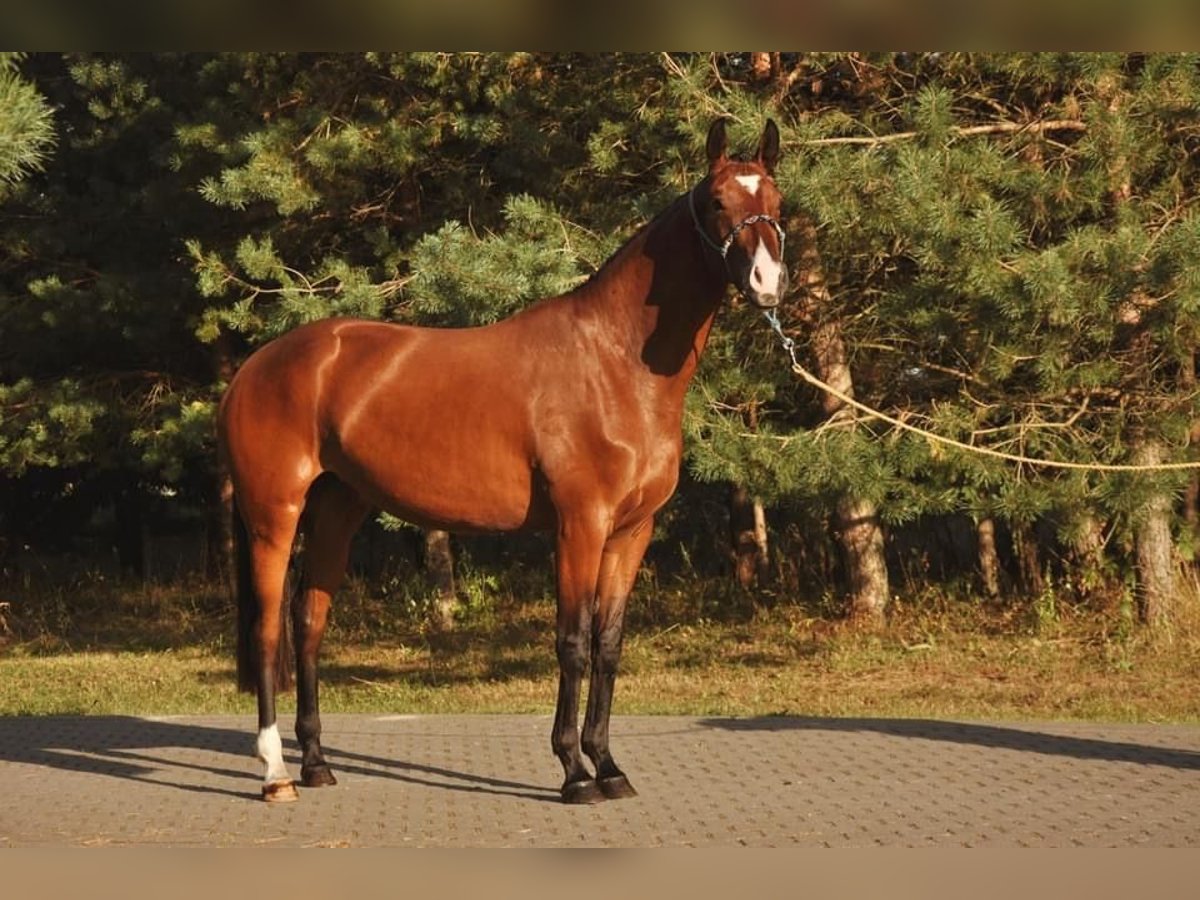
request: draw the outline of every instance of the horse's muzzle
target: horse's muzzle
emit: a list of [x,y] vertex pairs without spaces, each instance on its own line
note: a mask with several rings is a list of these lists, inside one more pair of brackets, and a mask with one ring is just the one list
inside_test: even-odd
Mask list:
[[772,309],[778,306],[788,286],[788,278],[786,270],[781,269],[777,284],[777,290],[773,292],[757,291],[747,286],[742,292],[746,298],[750,300],[753,305],[760,309]]

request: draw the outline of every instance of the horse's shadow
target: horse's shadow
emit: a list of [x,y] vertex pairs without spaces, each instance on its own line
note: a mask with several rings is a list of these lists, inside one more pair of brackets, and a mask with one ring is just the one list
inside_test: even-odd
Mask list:
[[[212,725],[122,716],[0,718],[0,762],[22,763],[154,784],[170,784],[182,790],[244,798],[258,798],[260,781],[259,765],[253,758],[254,732]],[[339,749],[334,745],[326,745],[326,754],[337,772],[373,778],[382,778],[457,792],[492,794],[536,801],[559,802],[557,789],[396,759],[386,759]],[[200,750],[216,756],[230,756],[230,766],[179,759],[171,750]],[[294,741],[285,740],[285,747],[298,767],[298,749]]]

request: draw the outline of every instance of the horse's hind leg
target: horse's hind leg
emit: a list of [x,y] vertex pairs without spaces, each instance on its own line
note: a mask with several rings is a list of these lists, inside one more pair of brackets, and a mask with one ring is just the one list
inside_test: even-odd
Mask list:
[[582,747],[595,766],[598,787],[605,797],[611,799],[635,796],[636,792],[614,760],[609,749],[609,722],[616,676],[623,643],[624,612],[645,551],[653,531],[653,520],[648,519],[632,529],[610,539],[605,547],[597,593],[598,605],[592,628],[592,664],[588,703],[583,732]]
[[253,672],[258,704],[258,724],[257,753],[265,768],[262,796],[266,801],[283,802],[296,800],[298,795],[283,760],[282,744],[277,725],[275,695],[277,684],[287,680],[279,670],[281,642],[285,640],[282,615],[286,573],[298,518],[298,507],[291,504],[265,505],[242,503],[241,508],[245,529],[249,584],[255,613],[250,626],[253,650]]
[[321,730],[317,665],[319,649],[325,630],[332,596],[344,579],[352,539],[370,508],[347,485],[330,475],[324,475],[310,489],[302,521],[305,540],[301,588],[293,608],[293,620],[296,649],[297,699],[296,733],[302,752],[301,784],[309,788],[337,783],[323,755],[320,742]]

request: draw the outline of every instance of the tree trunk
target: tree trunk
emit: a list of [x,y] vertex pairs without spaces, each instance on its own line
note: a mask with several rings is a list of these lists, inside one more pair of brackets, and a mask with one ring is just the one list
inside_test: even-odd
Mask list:
[[[1188,539],[1195,545],[1200,537],[1200,473],[1193,471],[1188,479],[1184,496],[1184,515],[1188,528]],[[1194,393],[1197,386],[1197,375],[1196,371],[1197,355],[1194,348],[1184,354],[1184,363],[1181,367],[1181,389],[1186,394]],[[1194,448],[1200,445],[1200,419],[1194,419],[1189,430],[1189,445]]]
[[[1142,623],[1153,628],[1159,628],[1170,625],[1175,617],[1178,589],[1174,548],[1171,531],[1172,497],[1168,492],[1157,492],[1150,496],[1141,509],[1135,527],[1134,537],[1136,561],[1139,617]],[[1141,465],[1155,465],[1163,461],[1162,446],[1158,441],[1148,438],[1142,441],[1135,451],[1135,461]]]
[[990,600],[998,599],[1001,592],[1000,572],[1001,568],[995,540],[995,520],[989,516],[979,520],[976,527],[979,570],[981,583],[985,596]]
[[1018,568],[1018,579],[1022,593],[1028,598],[1036,598],[1043,594],[1045,586],[1041,565],[1037,538],[1030,524],[1013,524],[1012,536]]
[[757,551],[756,560],[756,576],[760,586],[766,585],[770,575],[768,534],[765,513],[765,508],[760,500],[755,499],[753,503],[754,523],[754,538]]
[[748,589],[756,584],[762,585],[766,582],[769,572],[768,541],[765,518],[765,511],[761,501],[751,497],[742,485],[732,485],[730,503],[731,542],[733,551],[735,580],[740,587]]
[[1071,539],[1069,555],[1079,599],[1086,601],[1096,599],[1103,600],[1110,585],[1105,571],[1104,558],[1104,541],[1102,521],[1094,514],[1089,512],[1084,514]]
[[[1174,617],[1178,589],[1171,524],[1173,502],[1170,494],[1159,491],[1148,498],[1135,518],[1134,539],[1136,563],[1138,612],[1141,623],[1155,629],[1169,625]],[[1110,193],[1115,219],[1128,207],[1133,195],[1130,160],[1123,156],[1118,156],[1109,163]],[[1136,287],[1126,299],[1124,322],[1134,327],[1135,335],[1131,345],[1148,358],[1153,344],[1144,326],[1142,311],[1149,306],[1143,289]],[[1156,465],[1164,460],[1163,447],[1154,437],[1141,437],[1134,449],[1134,461],[1141,465]],[[1114,115],[1120,112],[1124,95],[1115,93],[1109,103],[1109,109]],[[1194,381],[1194,370],[1188,374],[1185,367],[1184,381]]]
[[883,624],[889,588],[888,574],[885,560],[883,535],[874,503],[847,493],[838,501],[835,517],[835,527],[845,563],[849,591],[848,610],[851,621],[867,627],[877,627]]
[[[856,492],[849,491],[837,501],[833,525],[845,564],[848,587],[848,613],[851,619],[862,625],[877,627],[883,625],[889,590],[882,529],[875,504]],[[818,377],[848,396],[855,396],[840,323],[836,318],[827,318],[814,329],[812,343]],[[810,219],[800,216],[798,242],[801,249],[798,270],[798,283],[808,294],[818,313],[829,311],[832,303],[818,249],[816,227]],[[831,417],[846,408],[843,402],[825,393],[821,400],[823,412]]]
[[448,532],[440,530],[432,529],[424,532],[424,567],[429,584],[434,593],[434,602],[432,614],[434,626],[442,630],[453,630],[455,623],[455,614],[458,609],[453,570],[453,553]]

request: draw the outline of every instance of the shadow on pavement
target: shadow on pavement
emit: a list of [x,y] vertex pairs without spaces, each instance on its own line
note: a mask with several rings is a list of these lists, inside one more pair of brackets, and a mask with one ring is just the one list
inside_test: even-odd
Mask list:
[[[166,784],[182,790],[252,799],[259,799],[260,765],[254,757],[255,734],[249,730],[125,716],[31,717],[0,718],[0,762],[23,763],[155,784]],[[496,794],[538,801],[558,802],[558,789],[510,781],[395,759],[385,759],[342,750],[327,743],[325,752],[336,772],[390,779],[453,791]],[[232,756],[228,766],[203,764],[179,758],[178,749]],[[298,776],[298,748],[294,740],[285,740],[293,776]]]
[[752,732],[761,731],[865,732],[897,737],[920,739],[1090,760],[1126,762],[1191,770],[1200,769],[1200,752],[1096,738],[1051,734],[1034,728],[918,719],[781,717],[709,718],[699,720],[700,726],[723,730]]

